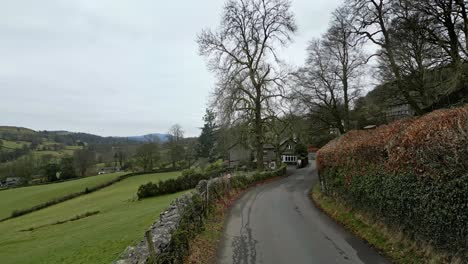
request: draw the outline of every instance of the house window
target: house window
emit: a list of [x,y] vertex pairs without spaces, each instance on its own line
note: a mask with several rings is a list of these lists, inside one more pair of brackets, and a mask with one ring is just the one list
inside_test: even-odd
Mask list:
[[292,146],[289,144],[288,143],[287,149],[290,150],[292,149]]
[[286,155],[282,156],[283,163],[284,162],[295,162],[297,161],[297,157],[295,156],[287,155]]

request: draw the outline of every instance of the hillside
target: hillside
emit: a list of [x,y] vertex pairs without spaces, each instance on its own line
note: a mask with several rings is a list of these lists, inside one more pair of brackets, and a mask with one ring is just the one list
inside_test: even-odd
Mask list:
[[[411,76],[406,76],[403,83],[412,89],[407,88],[413,98],[419,105],[425,111],[429,112],[437,109],[446,108],[453,106],[462,106],[468,102],[468,92],[466,80],[457,84],[453,82],[455,72],[449,67],[442,67],[429,70],[426,74],[423,85],[426,91],[424,96],[419,93],[415,84],[415,77]],[[358,127],[363,127],[367,125],[378,125],[386,123],[393,120],[390,116],[399,111],[409,109],[406,100],[396,86],[394,82],[387,82],[377,86],[363,97],[359,98],[356,103],[355,111],[357,116],[367,120],[358,120]],[[465,63],[463,72],[468,72],[468,63]],[[408,115],[412,115],[410,110]]]
[[0,164],[13,161],[28,154],[32,154],[36,157],[49,156],[47,157],[57,158],[73,154],[75,150],[91,145],[98,149],[108,148],[105,146],[119,146],[136,145],[147,141],[152,138],[156,138],[163,142],[166,140],[167,135],[158,133],[150,134],[142,136],[120,137],[104,137],[87,133],[63,131],[36,131],[28,128],[9,126],[0,126]]

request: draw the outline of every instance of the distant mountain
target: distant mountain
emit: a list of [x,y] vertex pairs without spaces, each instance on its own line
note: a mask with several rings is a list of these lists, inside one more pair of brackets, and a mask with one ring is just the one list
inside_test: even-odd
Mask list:
[[140,136],[133,136],[127,137],[127,139],[140,142],[149,142],[153,141],[158,140],[161,142],[166,142],[168,139],[169,134],[155,133],[151,133],[153,134],[148,134]]

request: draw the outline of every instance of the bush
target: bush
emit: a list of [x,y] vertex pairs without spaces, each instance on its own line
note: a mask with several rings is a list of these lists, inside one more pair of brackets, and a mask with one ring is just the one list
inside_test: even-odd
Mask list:
[[362,209],[383,220],[390,225],[401,229],[414,238],[427,241],[440,248],[444,248],[455,254],[468,252],[468,213],[467,209],[468,191],[468,107],[436,111],[420,118],[398,121],[370,131],[353,131],[329,143],[318,152],[317,161],[322,188],[326,194],[341,198],[352,206]]
[[[149,182],[140,186],[137,192],[138,199],[142,199],[150,197],[174,193],[195,188],[200,181],[218,177],[222,175],[228,170],[220,163],[216,162],[214,166],[208,166],[203,172],[199,169],[188,169],[183,171],[181,177],[174,179],[170,179],[156,183]],[[236,187],[242,187],[256,181],[260,181],[271,177],[283,175],[285,174],[286,167],[281,167],[280,169],[273,171],[269,171],[257,173],[250,177],[244,176],[239,176],[233,177],[234,184],[239,185]],[[244,177],[246,179],[239,179]]]
[[156,183],[149,182],[140,186],[137,193],[138,199],[141,199],[161,195],[174,193],[195,188],[199,181],[203,180],[207,180],[222,175],[222,173],[226,171],[223,167],[214,166],[209,169],[204,171],[204,172],[199,169],[189,169],[182,171],[181,177],[174,179],[170,179]]
[[225,168],[223,160],[218,160],[208,165],[204,170],[207,173],[219,172]]

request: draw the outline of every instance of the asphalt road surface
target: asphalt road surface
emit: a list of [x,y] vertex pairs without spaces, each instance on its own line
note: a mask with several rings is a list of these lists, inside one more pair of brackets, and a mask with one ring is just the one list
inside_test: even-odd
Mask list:
[[308,197],[309,188],[319,180],[313,163],[306,168],[296,169],[292,168],[288,169],[290,176],[255,188],[243,194],[233,206],[229,214],[218,256],[218,264],[251,264],[258,263],[270,264],[353,263],[390,263],[386,259],[380,256],[377,252],[362,241],[346,231],[316,208]]

